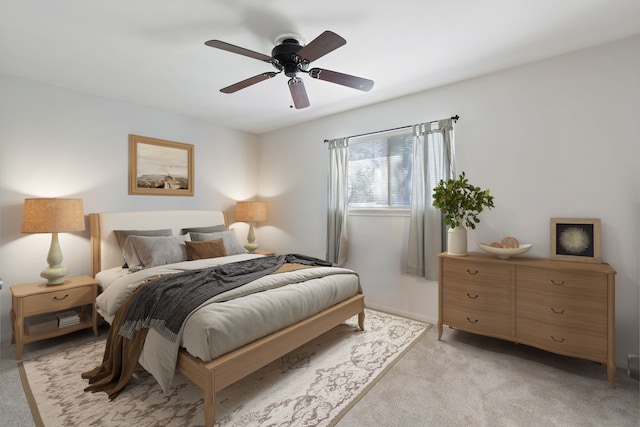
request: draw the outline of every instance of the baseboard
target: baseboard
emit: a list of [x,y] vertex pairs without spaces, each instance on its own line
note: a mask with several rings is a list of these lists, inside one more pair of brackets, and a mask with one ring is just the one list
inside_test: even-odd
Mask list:
[[400,310],[395,307],[391,307],[380,304],[370,303],[365,300],[366,307],[371,309],[411,319],[435,325],[437,324],[438,319],[409,311],[404,310]]

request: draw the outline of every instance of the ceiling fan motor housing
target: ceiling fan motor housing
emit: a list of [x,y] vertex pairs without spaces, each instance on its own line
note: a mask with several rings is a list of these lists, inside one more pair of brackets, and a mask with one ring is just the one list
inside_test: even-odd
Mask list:
[[272,58],[276,60],[272,63],[276,69],[284,71],[285,75],[289,77],[295,77],[298,72],[307,68],[309,64],[297,55],[297,53],[302,47],[296,39],[289,38],[281,41],[283,42],[273,48],[271,54]]

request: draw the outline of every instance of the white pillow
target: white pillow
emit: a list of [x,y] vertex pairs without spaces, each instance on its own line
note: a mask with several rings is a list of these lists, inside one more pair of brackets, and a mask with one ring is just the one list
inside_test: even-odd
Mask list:
[[148,268],[159,265],[170,264],[188,260],[185,240],[189,240],[189,235],[173,236],[142,236],[130,235],[126,240],[123,250],[126,262],[130,269]]
[[244,254],[248,252],[244,248],[240,243],[234,229],[224,231],[209,233],[202,233],[190,232],[191,240],[194,241],[204,241],[213,240],[217,239],[222,238],[228,255]]

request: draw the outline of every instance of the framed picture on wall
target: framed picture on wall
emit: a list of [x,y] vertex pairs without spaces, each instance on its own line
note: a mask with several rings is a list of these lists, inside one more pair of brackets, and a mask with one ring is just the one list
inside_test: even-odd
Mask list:
[[601,263],[601,220],[598,218],[551,218],[550,223],[550,247],[551,259],[558,260],[597,263]]
[[193,145],[130,134],[129,139],[129,194],[135,195],[194,196],[194,149]]

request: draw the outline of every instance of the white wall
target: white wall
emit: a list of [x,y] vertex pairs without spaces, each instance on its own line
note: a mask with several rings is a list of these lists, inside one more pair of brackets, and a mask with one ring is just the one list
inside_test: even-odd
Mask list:
[[[26,235],[20,233],[23,202],[25,197],[78,197],[83,199],[85,213],[104,211],[167,209],[232,209],[236,201],[255,197],[257,190],[257,136],[174,115],[0,75],[0,276],[5,281],[0,296],[0,320],[3,343],[10,339],[10,316],[11,299],[9,287],[14,284],[40,281],[39,273],[45,266],[51,235]],[[195,195],[191,197],[143,196],[128,195],[128,137],[130,133],[186,143],[194,145]],[[87,232],[59,235],[65,264],[72,275],[90,274],[90,250]],[[246,235],[246,227],[237,224],[240,237]]]
[[[20,234],[22,207],[24,197],[82,197],[87,212],[139,209],[230,209],[236,200],[254,197],[257,188],[260,198],[269,202],[269,221],[256,230],[261,248],[325,257],[327,151],[323,139],[368,132],[457,115],[462,116],[457,125],[457,163],[475,185],[490,188],[496,198],[496,209],[482,214],[480,227],[469,235],[470,246],[508,234],[534,244],[532,255],[549,256],[549,217],[602,217],[603,259],[617,270],[616,320],[617,362],[624,367],[627,353],[638,353],[639,325],[638,311],[639,299],[640,173],[638,169],[640,124],[640,37],[634,38],[478,78],[263,135],[256,147],[256,136],[189,119],[0,75],[0,275],[5,281],[0,295],[0,327],[3,343],[10,337],[10,285],[39,280],[39,272],[44,267],[50,236]],[[368,305],[432,322],[437,318],[437,285],[402,273],[408,224],[407,217],[359,217],[349,218],[352,241],[350,267],[360,271]],[[128,196],[127,191],[127,135],[131,133],[195,144],[195,197]],[[90,273],[88,232],[60,235],[63,254],[72,274]]]
[[[457,170],[465,171],[472,184],[490,189],[495,197],[495,208],[482,214],[478,230],[469,232],[469,246],[474,249],[477,242],[491,242],[509,234],[534,245],[530,255],[549,257],[549,218],[554,217],[598,217],[602,219],[602,258],[616,269],[616,358],[620,366],[626,366],[626,354],[638,352],[639,322],[638,220],[640,208],[640,120],[640,36],[626,40],[499,72],[365,108],[262,135],[259,146],[260,196],[269,201],[270,221],[258,230],[261,246],[281,252],[297,251],[325,257],[327,149],[323,140],[460,115],[456,130]],[[434,322],[437,318],[437,284],[402,274],[408,218],[350,216],[349,221],[351,245],[349,266],[360,272],[367,305]]]

